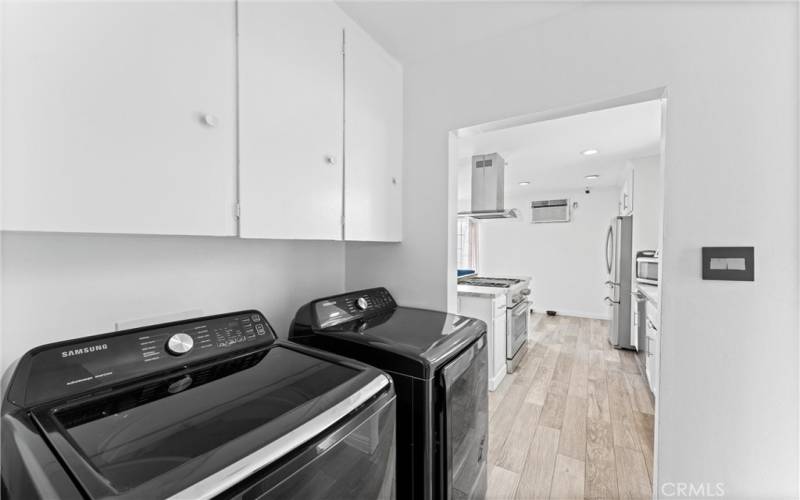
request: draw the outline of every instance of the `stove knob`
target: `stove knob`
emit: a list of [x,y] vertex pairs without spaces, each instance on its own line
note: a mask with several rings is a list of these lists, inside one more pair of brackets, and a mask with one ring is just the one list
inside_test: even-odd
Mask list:
[[356,303],[356,307],[360,310],[362,310],[362,311],[367,309],[369,304],[368,303],[367,299],[365,297],[361,297],[357,299]]
[[192,337],[190,335],[183,333],[179,333],[171,336],[167,342],[166,349],[170,354],[177,356],[185,354],[190,351],[193,347],[194,342]]

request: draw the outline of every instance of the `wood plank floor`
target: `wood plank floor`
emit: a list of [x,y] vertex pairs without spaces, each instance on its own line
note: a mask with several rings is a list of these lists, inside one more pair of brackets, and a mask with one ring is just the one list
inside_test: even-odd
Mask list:
[[490,428],[489,435],[487,499],[643,499],[651,497],[654,407],[645,380],[640,372],[633,352],[614,350],[607,342],[608,321],[563,316],[551,317],[534,315],[529,340],[529,351],[516,372],[506,376],[496,391],[489,393]]

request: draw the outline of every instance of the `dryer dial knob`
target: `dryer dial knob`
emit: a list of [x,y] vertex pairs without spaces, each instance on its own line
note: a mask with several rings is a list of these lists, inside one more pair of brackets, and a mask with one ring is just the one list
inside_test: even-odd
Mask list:
[[179,333],[171,336],[167,342],[166,349],[170,354],[177,356],[188,353],[193,347],[194,342],[192,337],[190,335],[183,333]]

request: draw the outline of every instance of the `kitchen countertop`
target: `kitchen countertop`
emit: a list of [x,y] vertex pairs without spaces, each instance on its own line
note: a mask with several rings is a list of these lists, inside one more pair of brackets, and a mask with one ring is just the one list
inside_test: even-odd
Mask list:
[[657,285],[651,285],[638,283],[637,286],[638,290],[647,298],[647,300],[657,307],[659,306],[659,289]]

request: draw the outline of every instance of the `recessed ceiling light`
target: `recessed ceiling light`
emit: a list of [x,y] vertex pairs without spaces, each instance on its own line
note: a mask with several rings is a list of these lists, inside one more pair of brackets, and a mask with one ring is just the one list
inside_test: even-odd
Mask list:
[[530,184],[530,181],[523,181],[518,183],[520,184],[518,185],[522,186],[526,186]]
[[600,152],[596,149],[588,149],[583,151],[582,150],[581,154],[587,156],[598,154]]
[[585,176],[585,179],[590,180],[594,180],[599,178],[600,177],[599,174],[591,174]]

